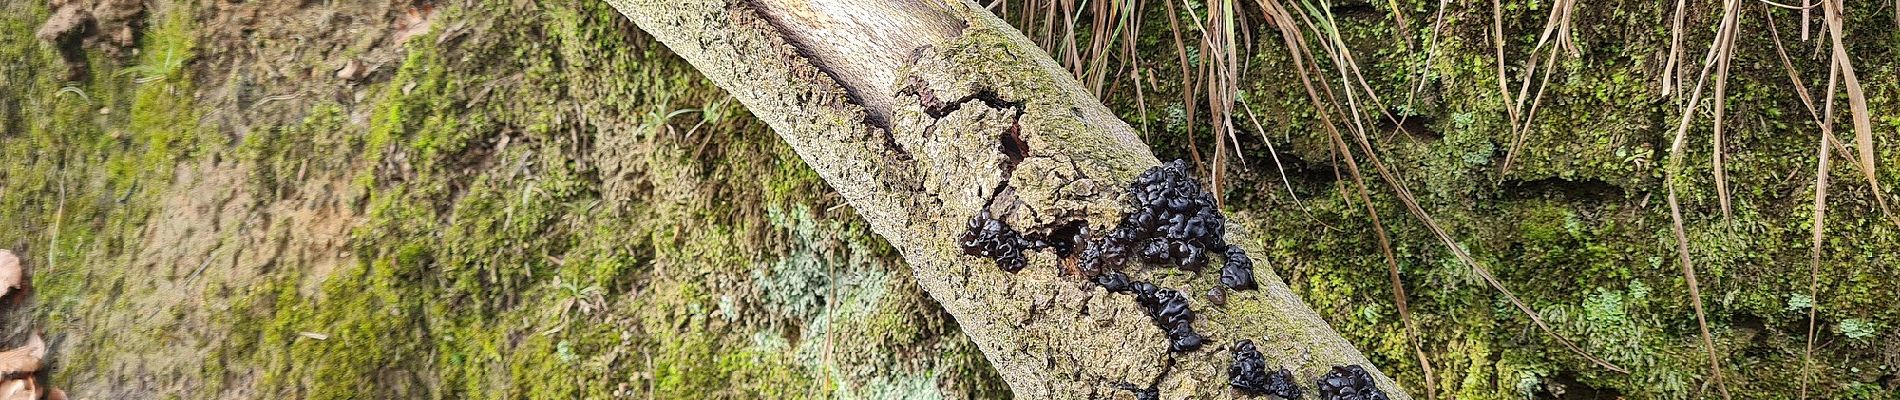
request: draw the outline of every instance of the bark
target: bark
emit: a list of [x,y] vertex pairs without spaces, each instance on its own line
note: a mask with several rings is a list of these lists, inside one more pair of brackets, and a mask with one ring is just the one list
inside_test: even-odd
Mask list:
[[[988,260],[963,255],[954,242],[968,220],[985,206],[1024,232],[1044,232],[1080,219],[1102,233],[1120,216],[1127,182],[1159,162],[1130,126],[1113,115],[1044,53],[1004,22],[967,0],[848,1],[724,0],[608,0],[615,7],[731,93],[786,141],[906,258],[920,284],[951,313],[1015,391],[1026,398],[1077,398],[1116,395],[1120,384],[1158,387],[1165,398],[1218,397],[1227,390],[1228,344],[1253,339],[1272,364],[1290,368],[1310,394],[1315,380],[1336,365],[1363,364],[1393,399],[1409,398],[1286,287],[1265,262],[1257,266],[1261,290],[1229,293],[1227,305],[1217,307],[1195,295],[1196,329],[1212,340],[1200,351],[1170,355],[1163,332],[1152,324],[1129,296],[1110,294],[1063,270],[1065,262],[1046,252],[1031,252],[1031,267],[1014,274],[1000,271]],[[1130,266],[1131,276],[1196,295],[1216,285],[1216,274],[1159,275]],[[1261,255],[1258,239],[1230,224],[1228,240]]]

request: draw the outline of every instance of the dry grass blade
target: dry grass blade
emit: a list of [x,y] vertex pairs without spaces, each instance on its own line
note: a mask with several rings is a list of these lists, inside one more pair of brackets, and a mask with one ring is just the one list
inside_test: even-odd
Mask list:
[[1105,78],[1105,72],[1109,69],[1106,59],[1109,54],[1107,48],[1116,36],[1110,34],[1108,19],[1116,17],[1107,7],[1113,3],[1107,2],[1092,2],[1089,44],[1085,53],[1088,62],[1080,68],[1082,72],[1076,77],[1080,82],[1099,98],[1106,94],[1102,91]]
[[[1347,42],[1340,36],[1335,17],[1331,13],[1330,8],[1315,7],[1308,3],[1309,15],[1302,15],[1302,19],[1308,26],[1327,40],[1321,42],[1321,46],[1340,72],[1340,85],[1344,88],[1357,88],[1366,95],[1373,108],[1380,111],[1382,117],[1390,121],[1399,121],[1403,119],[1392,114],[1389,107],[1371,86],[1362,74],[1362,70],[1349,50]],[[1348,91],[1348,99],[1354,116],[1363,116],[1357,105],[1356,95]],[[1366,129],[1363,125],[1364,118],[1354,117],[1352,120],[1355,128],[1362,132]],[[1414,134],[1419,132],[1411,132],[1402,124],[1396,124],[1399,130]],[[1331,96],[1330,86],[1326,86],[1327,93]]]
[[1330,231],[1337,229],[1312,215],[1310,208],[1302,201],[1294,191],[1284,167],[1278,156],[1278,152],[1271,140],[1266,137],[1266,131],[1248,104],[1241,102],[1240,106],[1246,113],[1257,133],[1261,135],[1261,140],[1268,148],[1268,153],[1276,168],[1279,173],[1284,186],[1289,196],[1308,218]]
[[[1142,80],[1145,69],[1137,68],[1135,74],[1132,79],[1135,83],[1136,97],[1137,105],[1140,110],[1142,130],[1140,132],[1144,134],[1149,131],[1148,122],[1150,118],[1147,111],[1148,107],[1145,101],[1145,96],[1143,90]],[[1152,71],[1145,76],[1152,82]]]
[[1864,91],[1861,86],[1846,50],[1844,42],[1842,0],[1822,0],[1823,15],[1832,47],[1832,61],[1830,69],[1839,73],[1843,80],[1850,113],[1850,121],[1855,133],[1855,147],[1859,154],[1856,161],[1870,188],[1873,197],[1885,216],[1900,225],[1900,219],[1895,219],[1889,208],[1878,181],[1876,167],[1877,159],[1875,154],[1870,113]]
[[1800,18],[1801,30],[1800,41],[1808,41],[1811,37],[1811,23],[1812,17],[1811,13],[1812,9],[1811,7],[1805,7],[1801,9],[1802,13]]
[[1276,0],[1259,0],[1269,22],[1281,30],[1283,39],[1303,85],[1309,97],[1319,114],[1337,153],[1343,154],[1361,201],[1365,204],[1386,257],[1395,289],[1394,294],[1416,356],[1426,381],[1429,398],[1435,398],[1437,391],[1436,378],[1428,358],[1423,350],[1422,339],[1418,334],[1405,301],[1406,297],[1387,235],[1364,182],[1356,160],[1332,120],[1332,114],[1322,103],[1304,60],[1310,55],[1304,45],[1305,39],[1284,6]]
[[[1351,121],[1355,138],[1360,147],[1381,177],[1393,190],[1396,196],[1413,216],[1428,227],[1453,254],[1533,321],[1544,333],[1552,337],[1571,351],[1609,370],[1624,373],[1628,371],[1591,354],[1555,332],[1541,317],[1480,264],[1425,211],[1406,185],[1378,156],[1363,125],[1363,114],[1359,111],[1353,90],[1346,90],[1346,110],[1339,109],[1337,98],[1328,85],[1320,85],[1329,101],[1324,101],[1308,79],[1305,83],[1311,101],[1320,108],[1322,123],[1334,140],[1340,141],[1339,146],[1344,146],[1343,136],[1332,122],[1330,113],[1339,112]],[[1335,51],[1322,42],[1322,47],[1330,49],[1343,86],[1351,74],[1345,70],[1350,64],[1349,58],[1340,54],[1346,52],[1343,46]],[[1305,67],[1300,64],[1301,58],[1295,57],[1295,66],[1303,71]],[[1347,158],[1350,168],[1352,158],[1349,154]],[[1333,104],[1330,110],[1324,104]]]
[[1493,18],[1492,39],[1494,45],[1498,88],[1501,102],[1505,105],[1509,126],[1512,132],[1517,131],[1518,111],[1514,106],[1515,102],[1508,88],[1508,77],[1506,73],[1505,42],[1503,36],[1503,21],[1501,0],[1492,0],[1492,14]]
[[1225,161],[1229,144],[1237,157],[1240,153],[1237,136],[1233,128],[1233,108],[1239,92],[1238,83],[1238,53],[1234,20],[1234,8],[1231,0],[1216,0],[1208,3],[1209,12],[1204,25],[1192,7],[1184,7],[1202,35],[1201,54],[1208,59],[1202,61],[1207,92],[1206,99],[1215,139],[1215,148],[1210,183],[1217,205],[1224,204],[1224,196],[1221,189],[1225,174]]
[[1571,351],[1606,369],[1627,374],[1627,370],[1610,363],[1586,351],[1557,333],[1535,312],[1478,262],[1428,214],[1421,207],[1414,196],[1393,173],[1372,151],[1370,141],[1360,135],[1359,140],[1361,149],[1369,154],[1368,158],[1373,164],[1375,168],[1394,190],[1398,197],[1411,213],[1427,226],[1430,231],[1448,248],[1454,256],[1469,267],[1530,319],[1547,335],[1555,339]]
[[1670,48],[1665,66],[1663,70],[1662,83],[1662,95],[1667,98],[1676,92],[1682,78],[1681,73],[1683,51],[1682,46],[1687,5],[1685,0],[1677,0],[1670,28],[1671,36]]
[[[1710,366],[1712,378],[1725,399],[1729,397],[1711,335],[1707,325],[1698,283],[1696,279],[1678,199],[1676,186],[1680,177],[1688,129],[1702,96],[1702,90],[1716,64],[1723,45],[1723,34],[1718,34],[1716,41],[1711,47],[1701,71],[1682,110],[1673,141],[1669,151],[1669,163],[1665,170],[1665,185],[1668,190],[1667,200],[1671,208],[1672,224],[1675,234],[1679,259],[1690,294]],[[1734,18],[1725,17],[1718,32],[1727,31],[1732,24],[1736,22]],[[1729,0],[1724,4],[1732,8],[1739,6],[1735,0]]]
[[1043,39],[1039,45],[1052,54],[1057,50],[1055,40],[1055,31],[1054,22],[1057,18],[1057,4],[1055,0],[1049,0],[1046,4],[1042,22]]
[[[1190,69],[1190,64],[1185,40],[1182,33],[1183,28],[1179,21],[1179,12],[1173,1],[1162,0],[1167,12],[1169,24],[1181,72],[1182,94],[1182,100],[1185,111],[1185,119],[1190,122],[1196,120],[1197,104],[1193,99],[1198,95],[1196,90],[1198,86]],[[1189,151],[1190,157],[1196,165],[1205,165],[1195,144],[1194,123],[1187,123],[1185,129],[1189,144]]]
[[[1415,197],[1376,155],[1369,155],[1368,159],[1373,163],[1375,169],[1393,188],[1398,197],[1411,213],[1427,226],[1430,231],[1451,251],[1454,256],[1469,267],[1528,317],[1546,334],[1557,340],[1571,351],[1606,369],[1622,373],[1628,373],[1628,371],[1595,356],[1558,334],[1535,312],[1478,262],[1428,214],[1420,206]],[[1359,136],[1359,141],[1362,151],[1372,154],[1371,143],[1363,136]]]
[[[1350,149],[1340,148],[1341,152],[1346,155],[1354,174],[1354,180],[1360,200],[1365,206],[1386,263],[1393,291],[1393,297],[1414,353],[1421,366],[1421,371],[1426,380],[1429,398],[1437,398],[1437,388],[1434,371],[1422,346],[1422,338],[1419,334],[1417,326],[1409,311],[1408,298],[1388,234],[1359,172]],[[1344,143],[1336,141],[1335,146],[1344,146]]]
[[1821,262],[1825,228],[1826,196],[1828,188],[1828,178],[1831,157],[1824,139],[1817,147],[1817,156],[1819,160],[1817,164],[1812,230],[1810,281],[1808,294],[1810,301],[1807,325],[1807,336],[1803,356],[1800,398],[1806,399],[1811,377],[1812,359],[1816,326],[1817,312],[1819,303],[1816,297],[1818,293],[1818,273]]
[[1061,46],[1062,53],[1071,70],[1071,75],[1080,80],[1084,74],[1083,70],[1084,66],[1079,51],[1076,46],[1076,20],[1080,18],[1080,13],[1073,0],[1062,0],[1064,31],[1063,40]]
[[[1521,84],[1519,94],[1516,95],[1516,109],[1524,109],[1523,100],[1532,99],[1528,110],[1524,115],[1522,121],[1511,123],[1513,140],[1500,167],[1500,174],[1508,174],[1525,142],[1550,80],[1560,49],[1574,57],[1578,57],[1579,53],[1571,39],[1572,16],[1576,6],[1575,0],[1558,0],[1553,6],[1538,41],[1531,51],[1526,61],[1526,78]],[[1535,61],[1541,53],[1544,59],[1536,93],[1530,94],[1531,81],[1528,77],[1538,75],[1539,67]]]
[[1711,334],[1708,328],[1698,283],[1690,256],[1676,189],[1673,184],[1668,184],[1667,201],[1670,207],[1673,221],[1672,228],[1676,239],[1680,265],[1690,291],[1691,303],[1694,309],[1704,345],[1707,350],[1713,378],[1724,399],[1730,398],[1716,357]]
[[[1406,105],[1411,108],[1417,96],[1424,88],[1429,72],[1438,50],[1440,43],[1439,39],[1443,31],[1445,19],[1444,13],[1450,6],[1449,0],[1440,0],[1437,5],[1438,9],[1435,14],[1432,32],[1428,42],[1425,56],[1414,80],[1414,86],[1407,96]],[[1398,125],[1404,125],[1403,119]]]
[[1808,296],[1810,300],[1806,342],[1802,360],[1800,399],[1806,399],[1811,378],[1812,358],[1818,306],[1818,274],[1821,258],[1825,227],[1826,201],[1831,164],[1832,152],[1828,151],[1829,146],[1842,147],[1832,135],[1831,114],[1826,117],[1816,108],[1803,80],[1787,55],[1773,18],[1773,11],[1764,10],[1764,15],[1781,62],[1795,90],[1820,130],[1821,137],[1817,144],[1817,164],[1814,203],[1811,231],[1811,259]]
[[1396,30],[1397,36],[1405,40],[1405,48],[1408,50],[1413,49],[1412,34],[1410,31],[1410,23],[1401,5],[1398,0],[1388,0],[1387,5],[1395,21]]
[[1719,205],[1725,220],[1732,220],[1730,192],[1727,186],[1724,145],[1725,141],[1726,94],[1728,72],[1733,55],[1734,41],[1740,25],[1740,0],[1727,0],[1724,4],[1724,14],[1718,33],[1714,60],[1716,64],[1713,127],[1712,162]]

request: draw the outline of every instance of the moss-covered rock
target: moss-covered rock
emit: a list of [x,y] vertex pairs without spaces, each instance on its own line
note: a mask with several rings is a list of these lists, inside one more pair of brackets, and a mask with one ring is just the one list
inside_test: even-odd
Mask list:
[[[1342,107],[1349,92],[1356,96],[1372,146],[1439,225],[1561,334],[1631,373],[1613,373],[1565,350],[1457,259],[1400,201],[1355,143],[1351,146],[1391,240],[1441,395],[1474,398],[1628,396],[1634,398],[1701,398],[1716,395],[1681,267],[1665,193],[1666,163],[1688,93],[1662,94],[1674,3],[1610,4],[1578,2],[1569,27],[1577,53],[1562,52],[1549,64],[1529,58],[1554,3],[1501,1],[1508,98],[1501,96],[1490,1],[1445,1],[1443,34],[1432,36],[1439,1],[1288,3],[1316,57],[1315,84],[1330,84]],[[1817,298],[1807,298],[1818,129],[1784,70],[1766,17],[1769,13],[1809,92],[1824,92],[1826,41],[1799,41],[1799,12],[1745,4],[1728,79],[1724,152],[1733,217],[1718,206],[1713,164],[1713,77],[1688,125],[1678,182],[1686,232],[1715,344],[1730,391],[1740,398],[1795,398],[1801,387],[1810,306],[1818,312],[1810,397],[1889,398],[1898,390],[1893,302],[1900,301],[1896,227],[1875,204],[1874,195],[1894,203],[1896,126],[1895,31],[1891,4],[1848,5],[1846,41],[1874,117],[1881,193],[1873,193],[1857,168],[1837,157],[1832,164]],[[1425,394],[1424,378],[1393,301],[1385,259],[1341,154],[1336,151],[1276,29],[1251,25],[1240,97],[1265,127],[1258,133],[1245,114],[1237,116],[1245,164],[1233,168],[1226,201],[1276,249],[1262,257],[1342,333],[1416,394]],[[1163,158],[1213,155],[1213,139],[1204,127],[1190,143],[1186,127],[1208,125],[1205,113],[1186,121],[1178,79],[1158,79],[1143,89],[1147,111],[1137,108],[1132,84],[1103,95],[1126,119],[1155,129],[1147,139]],[[1720,16],[1720,4],[1699,3],[1684,10],[1684,85],[1694,84]],[[1174,54],[1166,12],[1145,14],[1140,54]],[[1358,63],[1357,75],[1342,78],[1320,44],[1333,31]],[[1542,93],[1534,118],[1512,122],[1508,109],[1525,80],[1534,80],[1519,115]],[[1171,57],[1138,63],[1158,77],[1180,76]],[[1837,100],[1836,134],[1849,137],[1844,97]],[[1192,1],[1176,17],[1209,15]],[[1504,163],[1520,133],[1523,141],[1507,170]],[[1348,144],[1356,138],[1342,120]],[[1407,119],[1396,125],[1384,113]]]

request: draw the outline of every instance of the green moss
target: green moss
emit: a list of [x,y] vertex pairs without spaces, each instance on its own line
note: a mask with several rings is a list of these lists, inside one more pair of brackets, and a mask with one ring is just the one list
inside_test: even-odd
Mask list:
[[[1590,351],[1633,371],[1628,375],[1608,372],[1564,350],[1449,253],[1404,207],[1368,165],[1367,155],[1356,151],[1393,245],[1442,388],[1466,398],[1516,398],[1561,382],[1617,391],[1630,397],[1683,398],[1702,390],[1708,368],[1680,269],[1659,166],[1680,118],[1679,103],[1660,97],[1657,71],[1668,46],[1666,27],[1653,32],[1628,27],[1655,26],[1669,10],[1652,7],[1579,7],[1574,37],[1582,52],[1553,64],[1551,80],[1535,119],[1511,124],[1498,90],[1496,63],[1489,37],[1489,3],[1455,4],[1430,69],[1421,73],[1417,49],[1393,37],[1426,44],[1431,11],[1411,14],[1412,27],[1400,30],[1379,3],[1376,13],[1340,14],[1337,23],[1374,92],[1384,95],[1388,111],[1420,117],[1425,134],[1408,135],[1371,123],[1373,146],[1441,226],[1552,325]],[[1705,112],[1693,119],[1677,185],[1682,192],[1687,232],[1710,322],[1732,391],[1774,398],[1791,397],[1801,383],[1779,372],[1799,363],[1806,336],[1805,307],[1789,307],[1790,298],[1806,294],[1814,130],[1772,51],[1766,31],[1742,34],[1740,66],[1730,73],[1727,169],[1736,207],[1731,219],[1717,209],[1711,163],[1712,127]],[[1273,234],[1271,261],[1303,298],[1417,395],[1424,387],[1392,303],[1383,259],[1350,180],[1331,181],[1338,158],[1291,68],[1259,68],[1292,62],[1271,30],[1254,55],[1246,93],[1290,172],[1301,203],[1291,202],[1272,164],[1256,163],[1239,172],[1229,202],[1255,214],[1258,232]],[[1871,302],[1895,301],[1894,276],[1861,267],[1892,261],[1881,249],[1897,245],[1857,172],[1836,162],[1820,282],[1840,282],[1805,302],[1819,308],[1823,327],[1900,317]],[[1860,385],[1878,385],[1879,374],[1838,371],[1892,371],[1867,344],[1837,331],[1822,333],[1816,361],[1835,373],[1829,396],[1858,396]],[[1514,93],[1548,10],[1506,3],[1507,54]],[[1861,71],[1890,71],[1890,45],[1877,17],[1849,32]],[[1714,23],[1710,9],[1693,8],[1686,43],[1706,44]],[[1164,158],[1187,154],[1187,141],[1174,132],[1153,141]],[[1151,110],[1178,106],[1178,93],[1166,85],[1146,93]],[[1891,90],[1898,82],[1884,77],[1863,80],[1870,93]],[[1268,158],[1265,146],[1243,139],[1248,161]],[[1141,115],[1125,97],[1108,96],[1125,118]],[[1525,140],[1508,172],[1501,165],[1519,133]],[[1812,59],[1795,61],[1809,79],[1826,74]],[[1322,58],[1319,79],[1337,83],[1331,64]],[[1425,76],[1423,97],[1402,97],[1420,82]],[[1859,330],[1873,343],[1892,333]],[[1863,20],[1876,13],[1861,9],[1851,20]],[[1882,172],[1883,188],[1900,176]]]
[[[34,313],[48,332],[87,328],[87,316],[127,305],[125,297],[149,294],[149,288],[122,288],[129,282],[144,282],[149,271],[123,268],[92,268],[103,260],[119,259],[136,251],[143,221],[156,211],[154,202],[173,180],[175,167],[198,156],[204,146],[216,144],[217,139],[203,134],[192,94],[192,75],[178,66],[194,55],[191,21],[162,14],[142,42],[171,56],[165,58],[146,52],[133,67],[94,63],[81,81],[61,81],[66,67],[56,52],[29,34],[48,13],[38,4],[0,16],[0,28],[10,33],[0,40],[0,56],[11,60],[0,79],[0,153],[7,163],[0,167],[0,220],[12,228],[0,233],[0,245],[24,253],[33,267]],[[104,365],[115,350],[140,348],[155,339],[144,335],[123,343],[108,343],[70,355],[71,365]],[[70,379],[73,371],[64,367],[54,370],[55,381]],[[156,314],[158,321],[170,321],[175,313]],[[91,53],[90,61],[105,58]]]
[[[56,381],[87,387],[117,386],[123,356],[173,357],[178,336],[207,345],[183,361],[178,383],[194,393],[239,393],[264,397],[355,398],[369,392],[404,398],[749,397],[826,397],[857,393],[999,393],[1000,383],[971,345],[901,272],[894,253],[830,198],[822,182],[789,149],[685,64],[639,36],[606,4],[542,6],[546,14],[502,12],[499,5],[438,10],[439,19],[467,18],[493,35],[439,45],[430,37],[410,41],[388,81],[363,84],[368,102],[278,102],[289,124],[233,127],[202,124],[220,111],[198,104],[193,73],[224,54],[198,54],[189,13],[158,13],[141,39],[138,66],[118,69],[96,54],[89,80],[60,91],[58,56],[26,35],[0,35],[0,53],[34,63],[5,69],[0,110],[48,110],[1,117],[0,154],[6,154],[0,220],[29,230],[0,232],[0,244],[30,243],[26,252],[49,260],[34,282],[45,330],[93,333],[61,359]],[[799,319],[766,313],[751,270],[774,264],[797,265],[806,272],[842,268],[846,295],[834,311],[818,290],[783,300],[809,306]],[[251,200],[165,215],[170,224],[200,224],[187,233],[216,239],[190,249],[209,253],[199,268],[148,267],[136,259],[154,253],[139,241],[179,234],[153,228],[161,205],[213,194]],[[205,194],[201,176],[227,170],[242,173],[242,186]],[[203,290],[206,307],[181,305],[153,282]],[[350,232],[325,248],[305,230],[329,221]],[[8,32],[31,32],[46,10],[0,18]],[[767,219],[768,210],[798,210],[777,225]],[[903,327],[901,338],[866,334],[891,327]],[[204,221],[218,214],[237,215],[241,223]],[[832,351],[820,351],[829,336],[845,337]],[[833,328],[833,312],[853,321]],[[796,246],[780,246],[783,237],[801,237]]]

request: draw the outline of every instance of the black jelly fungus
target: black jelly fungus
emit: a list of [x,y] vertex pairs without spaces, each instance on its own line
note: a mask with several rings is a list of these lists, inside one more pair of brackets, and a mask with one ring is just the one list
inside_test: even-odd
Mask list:
[[1120,272],[1116,271],[1108,271],[1093,278],[1094,282],[1108,291],[1114,293],[1120,293],[1127,292],[1130,285],[1126,276]]
[[1322,400],[1390,400],[1387,396],[1377,388],[1376,383],[1368,372],[1358,365],[1336,366],[1328,373],[1319,379],[1318,383],[1319,395]]
[[[1210,194],[1192,177],[1186,161],[1177,160],[1143,171],[1129,186],[1129,208],[1114,228],[1101,237],[1082,244],[1078,269],[1111,293],[1133,293],[1156,325],[1167,333],[1171,352],[1192,351],[1202,346],[1207,339],[1191,329],[1193,314],[1189,307],[1188,296],[1171,289],[1162,289],[1145,282],[1131,282],[1126,275],[1115,270],[1132,258],[1151,265],[1165,265],[1188,271],[1200,272],[1211,263],[1210,253],[1220,253],[1224,260],[1221,270],[1221,282],[1230,289],[1249,289],[1254,287],[1250,261],[1242,250],[1225,242],[1225,220]],[[1216,291],[1208,294],[1209,301],[1225,304],[1226,292]]]
[[1277,371],[1269,373],[1263,356],[1255,347],[1250,340],[1243,339],[1235,344],[1231,352],[1234,360],[1229,369],[1230,385],[1244,393],[1252,395],[1269,394],[1285,399],[1299,399],[1302,394],[1300,389],[1295,383],[1291,372],[1283,368]]
[[1169,338],[1170,350],[1174,352],[1186,352],[1196,350],[1205,342],[1205,338],[1193,331],[1191,325],[1194,315],[1190,308],[1186,295],[1172,289],[1159,288],[1146,282],[1136,282],[1129,285],[1129,289],[1156,325],[1164,330]]
[[1159,400],[1159,394],[1157,389],[1151,388],[1135,392],[1137,400]]
[[965,232],[959,238],[959,245],[965,254],[994,259],[1000,269],[1009,272],[1017,272],[1026,265],[1026,259],[1023,255],[1023,250],[1034,242],[1025,239],[1015,230],[1002,221],[993,217],[988,210],[981,212],[967,223]]
[[1125,383],[1119,383],[1116,388],[1128,391],[1134,394],[1137,400],[1159,400],[1159,389],[1154,387],[1145,388]]
[[1220,282],[1227,287],[1238,290],[1248,290],[1256,287],[1251,260],[1239,246],[1231,246],[1225,252],[1226,260],[1221,271]]
[[1129,186],[1130,209],[1107,235],[1089,243],[1082,252],[1081,269],[1084,273],[1095,274],[1118,267],[1131,255],[1148,264],[1172,266],[1186,270],[1199,271],[1207,265],[1209,251],[1223,251],[1229,248],[1224,239],[1225,221],[1208,192],[1192,177],[1185,161],[1176,160],[1143,172]]
[[1196,332],[1187,324],[1183,323],[1170,328],[1168,335],[1170,342],[1170,351],[1179,353],[1193,351],[1199,349],[1205,342],[1205,338]]

